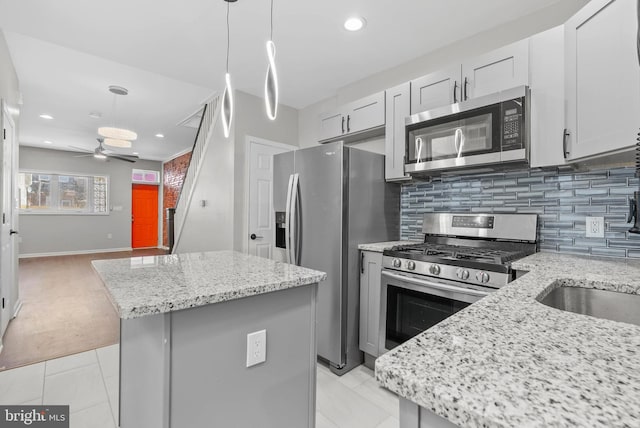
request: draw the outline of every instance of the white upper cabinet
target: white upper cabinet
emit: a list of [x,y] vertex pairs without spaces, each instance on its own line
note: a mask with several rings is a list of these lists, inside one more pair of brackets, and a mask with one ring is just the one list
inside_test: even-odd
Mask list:
[[379,92],[340,107],[334,111],[328,112],[320,116],[319,142],[327,142],[348,137],[356,137],[374,130],[383,130],[385,123],[385,92]]
[[570,159],[578,159],[629,148],[635,144],[640,122],[640,71],[637,48],[637,10],[636,0],[592,0],[565,24],[566,69],[565,86],[567,102],[566,109]]
[[386,90],[386,113],[385,136],[385,177],[387,181],[402,181],[411,179],[410,175],[405,175],[404,170],[405,142],[405,118],[410,115],[410,83],[408,82]]
[[531,89],[530,106],[530,167],[543,167],[561,165],[565,163],[565,150],[564,146],[565,120],[564,61],[564,26],[562,25],[532,36],[530,40],[530,85]]
[[519,86],[529,84],[529,39],[525,39],[462,62],[462,99],[465,100],[482,96]]
[[481,55],[467,59],[463,62],[416,79],[411,81],[411,114],[415,114],[420,112],[516,87],[529,84],[529,39],[525,39]]
[[411,114],[413,114],[439,107],[452,104],[460,101],[461,93],[460,81],[461,71],[460,64],[435,72],[411,81]]

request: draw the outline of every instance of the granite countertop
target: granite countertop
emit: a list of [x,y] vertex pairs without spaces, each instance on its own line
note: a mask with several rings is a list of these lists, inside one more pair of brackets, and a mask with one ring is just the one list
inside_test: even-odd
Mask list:
[[103,281],[121,319],[129,319],[227,301],[320,282],[326,278],[326,273],[284,263],[231,251],[138,257],[109,260],[96,260],[91,263]]
[[538,253],[512,264],[517,269],[530,270],[527,274],[377,359],[375,370],[377,381],[387,388],[462,427],[640,427],[640,326],[591,317],[550,308],[536,301],[536,297],[562,285],[613,290],[640,295],[640,261],[589,258],[551,253]]
[[377,252],[382,252],[385,250],[390,249],[394,246],[401,245],[407,245],[415,243],[419,243],[422,241],[415,241],[404,240],[400,241],[392,241],[372,243],[362,244],[358,245],[358,249],[361,250]]

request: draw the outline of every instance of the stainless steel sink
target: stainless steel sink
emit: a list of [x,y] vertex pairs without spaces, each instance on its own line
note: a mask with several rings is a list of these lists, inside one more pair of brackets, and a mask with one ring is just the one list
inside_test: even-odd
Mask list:
[[562,286],[553,290],[543,298],[538,300],[539,302],[556,309],[582,314],[589,315],[594,317],[634,324],[640,326],[640,295],[586,288]]

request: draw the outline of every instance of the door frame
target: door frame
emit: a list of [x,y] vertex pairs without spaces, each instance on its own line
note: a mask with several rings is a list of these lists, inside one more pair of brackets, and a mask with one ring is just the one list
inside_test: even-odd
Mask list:
[[250,216],[250,194],[249,196],[250,188],[251,173],[250,162],[250,150],[253,143],[268,146],[275,148],[282,149],[286,151],[294,151],[299,149],[299,147],[273,141],[262,138],[245,135],[244,171],[244,205],[242,227],[242,246],[241,251],[246,254],[248,254],[249,248],[248,243]]

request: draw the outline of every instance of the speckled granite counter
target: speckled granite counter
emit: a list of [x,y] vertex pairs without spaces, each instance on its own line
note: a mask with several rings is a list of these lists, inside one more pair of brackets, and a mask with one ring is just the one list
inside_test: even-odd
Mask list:
[[538,253],[514,263],[515,268],[531,271],[516,281],[460,312],[376,360],[376,379],[385,387],[462,427],[640,427],[640,327],[554,309],[537,302],[536,297],[562,285],[614,290],[640,295],[640,261],[588,258],[550,253]]
[[319,282],[326,278],[326,273],[231,251],[155,256],[135,257],[130,259],[98,260],[91,263],[105,284],[113,303],[122,319],[129,319],[154,314],[163,313],[241,298]]
[[412,241],[404,240],[402,241],[392,241],[373,243],[364,244],[360,244],[358,247],[359,250],[371,251],[376,252],[382,252],[385,250],[390,249],[394,246],[401,245],[408,245],[414,243],[419,243],[419,241]]

